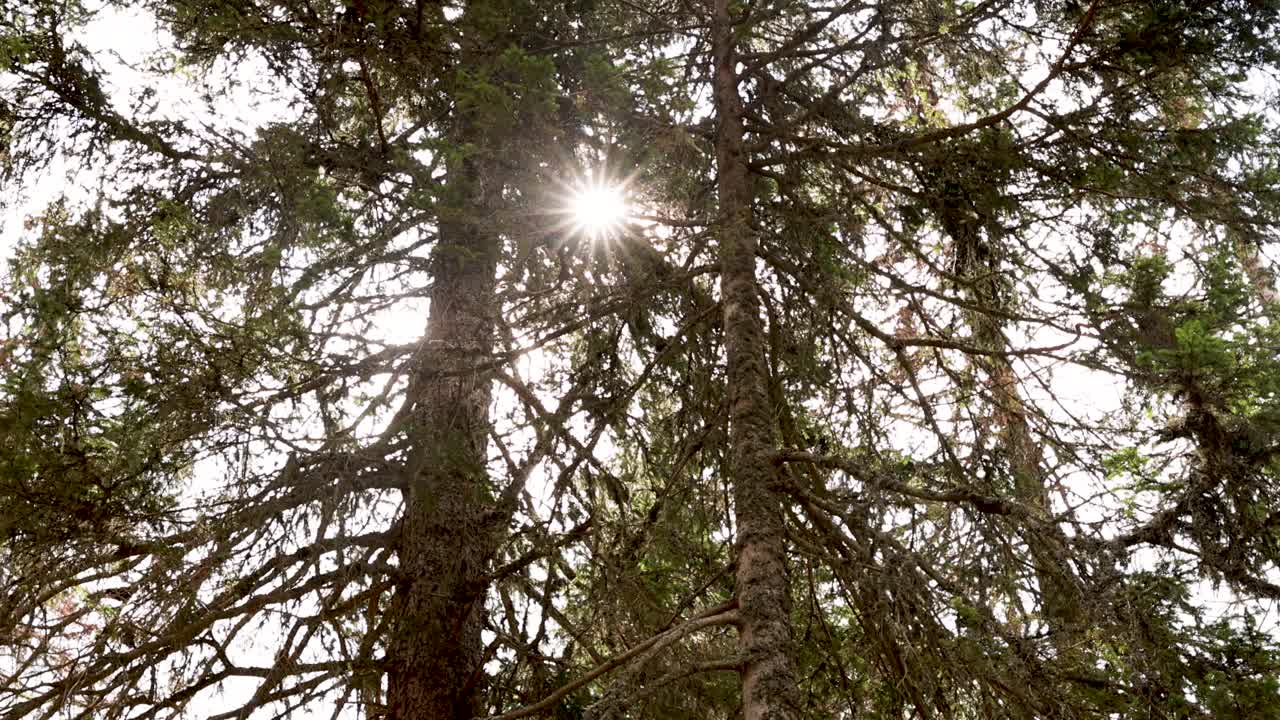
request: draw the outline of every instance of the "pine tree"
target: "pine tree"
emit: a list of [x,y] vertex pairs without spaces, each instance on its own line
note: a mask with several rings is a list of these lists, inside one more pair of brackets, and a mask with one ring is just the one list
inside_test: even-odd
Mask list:
[[[389,717],[474,717],[486,708],[486,602],[492,582],[529,564],[559,542],[561,517],[540,517],[523,483],[564,440],[563,426],[591,393],[588,373],[551,417],[489,416],[495,379],[516,382],[518,356],[563,332],[563,311],[535,328],[504,321],[522,314],[523,277],[497,278],[517,245],[542,251],[556,219],[530,209],[529,189],[549,178],[546,161],[572,157],[575,109],[561,106],[557,62],[568,62],[569,16],[521,3],[471,3],[464,10],[377,2],[263,5],[193,2],[155,7],[157,25],[172,35],[175,57],[162,57],[128,113],[110,89],[111,78],[74,38],[92,14],[74,5],[29,3],[7,11],[5,49],[15,82],[8,99],[11,179],[20,182],[59,156],[100,169],[102,186],[54,204],[36,220],[11,269],[9,362],[4,394],[6,600],[1,614],[12,651],[3,688],[6,718],[62,711],[97,717],[176,714],[228,681],[247,678],[251,689],[211,715],[233,717],[264,707],[294,711],[318,700]],[[165,82],[204,93],[213,123],[150,119]],[[244,80],[259,84],[277,113],[239,126],[228,115],[229,94]],[[390,342],[387,323],[425,325],[420,342]],[[238,78],[235,63],[258,63],[257,74]],[[509,469],[493,477],[495,444]],[[575,282],[551,299],[575,303]]]
[[[7,183],[16,188],[61,157],[101,178],[33,217],[7,278],[0,414],[0,495],[4,717],[199,714],[219,683],[248,679],[210,715],[291,715],[315,708],[386,717],[1274,717],[1280,650],[1259,609],[1276,597],[1278,381],[1273,237],[1277,221],[1276,122],[1259,102],[1277,67],[1275,2],[742,2],[430,3],[190,2],[150,6],[175,47],[154,69],[206,94],[208,113],[183,120],[158,109],[162,84],[128,102],[74,37],[91,14],[75,5],[29,1],[5,13],[0,52],[11,71],[1,107]],[[556,213],[588,158],[634,197],[636,222],[589,239]],[[230,117],[236,62],[274,105],[261,120]],[[388,323],[407,323],[417,342],[388,339]]]
[[[666,24],[686,64],[668,76],[665,94],[716,99],[715,122],[630,124],[643,143],[674,136],[702,149],[701,176],[718,179],[717,204],[696,206],[677,191],[667,207],[687,207],[720,247],[722,303],[734,303],[729,276],[756,287],[761,302],[745,314],[764,320],[774,462],[786,469],[769,490],[787,513],[785,545],[794,604],[790,637],[771,644],[795,668],[807,714],[1084,717],[1104,713],[1198,716],[1235,704],[1239,713],[1265,716],[1276,648],[1251,617],[1269,595],[1271,497],[1261,489],[1274,474],[1268,418],[1273,397],[1255,379],[1225,394],[1221,371],[1232,377],[1274,377],[1267,304],[1273,292],[1259,243],[1275,219],[1274,121],[1251,110],[1259,97],[1246,81],[1274,67],[1276,8],[1269,4],[885,3],[811,8],[794,2],[671,12],[653,4],[636,23],[650,32]],[[1215,620],[1206,614],[1198,572],[1223,583],[1240,610]],[[701,474],[683,456],[672,469],[733,484],[750,476],[708,453]],[[1079,396],[1082,382],[1124,397],[1124,406],[1104,415]],[[776,688],[759,706],[748,702],[752,659],[744,667],[744,704],[739,711],[790,707],[789,692]],[[1248,471],[1226,449],[1229,428],[1252,428]],[[729,245],[749,233],[755,267],[731,266]],[[671,51],[651,51],[649,69],[671,67]],[[721,393],[755,393],[754,382],[728,381]],[[722,353],[734,358],[727,317]],[[1205,307],[1233,307],[1211,321]]]

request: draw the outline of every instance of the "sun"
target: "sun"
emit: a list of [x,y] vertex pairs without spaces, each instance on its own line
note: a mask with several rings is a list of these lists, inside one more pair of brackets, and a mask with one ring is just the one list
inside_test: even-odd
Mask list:
[[567,210],[575,230],[594,238],[607,237],[618,233],[628,220],[629,210],[624,185],[593,181],[588,181],[573,189]]

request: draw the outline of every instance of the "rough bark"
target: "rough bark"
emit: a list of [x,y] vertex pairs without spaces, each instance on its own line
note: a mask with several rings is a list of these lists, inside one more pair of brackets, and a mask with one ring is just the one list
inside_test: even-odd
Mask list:
[[397,590],[393,611],[398,615],[389,655],[388,716],[391,720],[460,719],[481,715],[478,701],[483,664],[482,628],[483,580],[493,553],[493,529],[484,512],[493,508],[486,473],[491,375],[482,368],[492,354],[497,238],[479,223],[489,202],[481,190],[485,185],[473,161],[459,162],[449,181],[458,206],[442,212],[433,259],[434,280],[426,335],[412,391],[416,402],[412,432],[416,436],[405,469],[410,481],[398,550],[400,565],[408,579]]
[[726,0],[713,0],[712,11],[714,101],[717,115],[716,145],[720,209],[721,285],[730,413],[730,468],[737,529],[736,589],[740,615],[739,646],[746,660],[742,673],[742,717],[746,720],[774,720],[799,717],[798,693],[791,655],[790,601],[785,562],[784,528],[781,502],[774,490],[776,468],[770,463],[772,415],[768,402],[764,335],[755,269],[756,239],[752,225],[752,194],[743,141],[742,103],[736,71],[732,21]]

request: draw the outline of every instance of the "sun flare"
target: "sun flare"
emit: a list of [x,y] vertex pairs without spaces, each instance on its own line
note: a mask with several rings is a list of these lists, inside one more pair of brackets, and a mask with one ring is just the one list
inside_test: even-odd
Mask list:
[[569,211],[573,223],[579,231],[593,237],[608,236],[618,231],[626,222],[629,211],[623,186],[602,183],[590,182],[575,189],[571,197]]

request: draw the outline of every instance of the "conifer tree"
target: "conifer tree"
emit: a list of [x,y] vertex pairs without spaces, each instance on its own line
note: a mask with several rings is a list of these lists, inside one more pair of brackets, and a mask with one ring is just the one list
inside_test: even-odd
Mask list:
[[[707,2],[189,2],[118,4],[154,19],[171,44],[132,97],[107,59],[88,56],[82,33],[94,13],[72,3],[29,0],[7,10],[0,32],[6,187],[19,189],[57,161],[94,170],[29,221],[6,278],[0,395],[1,717],[274,716],[448,717],[1271,718],[1280,703],[1280,649],[1261,609],[1276,598],[1280,405],[1274,247],[1277,218],[1276,121],[1263,102],[1275,83],[1279,5],[1272,1]],[[586,233],[561,211],[586,166],[631,196],[631,223]],[[253,118],[235,118],[232,97],[272,99]],[[165,104],[187,92],[186,112]]]

